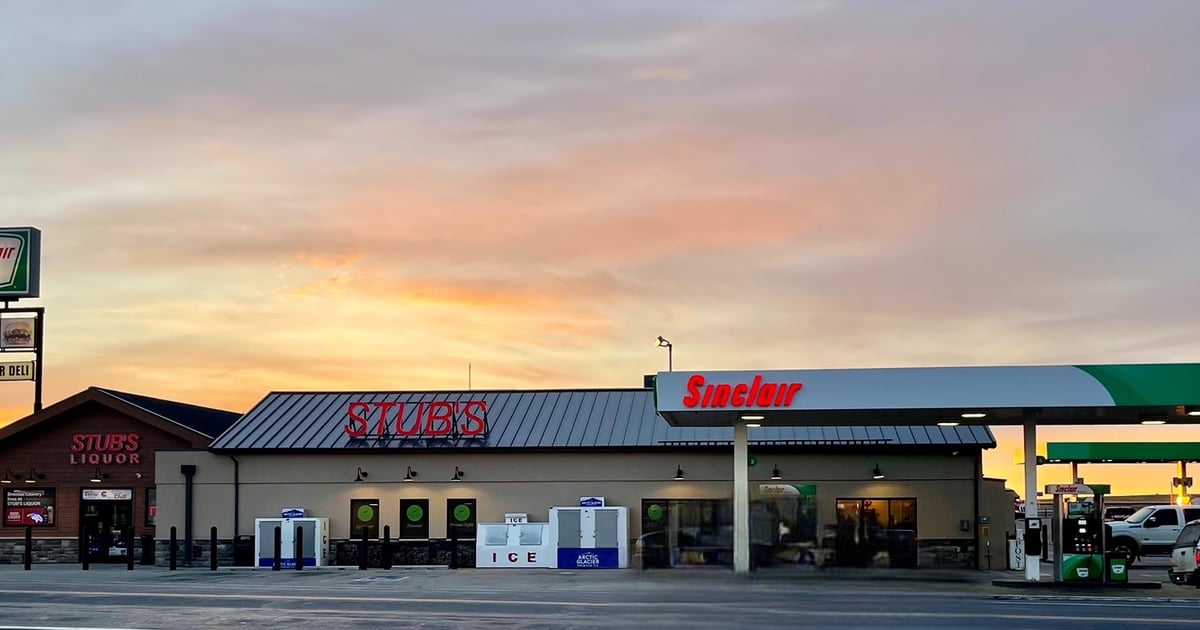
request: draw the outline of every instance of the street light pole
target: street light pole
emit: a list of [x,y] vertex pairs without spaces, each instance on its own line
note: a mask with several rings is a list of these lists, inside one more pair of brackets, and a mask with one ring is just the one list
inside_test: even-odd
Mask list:
[[673,371],[673,344],[660,335],[657,338],[657,346],[666,348],[668,352],[668,371]]

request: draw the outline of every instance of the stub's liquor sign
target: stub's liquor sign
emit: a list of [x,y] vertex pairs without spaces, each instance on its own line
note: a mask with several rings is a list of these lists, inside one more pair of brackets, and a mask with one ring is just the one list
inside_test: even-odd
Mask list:
[[414,438],[483,437],[487,431],[486,415],[488,406],[484,400],[462,402],[440,401],[415,403],[395,402],[350,402],[347,408],[347,421],[343,428],[347,436],[354,438],[381,436]]

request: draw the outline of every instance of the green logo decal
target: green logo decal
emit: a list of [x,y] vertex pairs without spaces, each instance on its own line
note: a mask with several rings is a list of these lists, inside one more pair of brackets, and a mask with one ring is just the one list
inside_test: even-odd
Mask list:
[[418,505],[411,505],[407,508],[406,513],[407,519],[411,522],[419,522],[424,515],[423,509]]
[[758,461],[757,457],[753,456],[749,456],[748,459],[748,466],[753,467],[757,465]]
[[471,509],[468,505],[460,504],[454,508],[453,513],[454,518],[459,522],[465,522],[471,517]]
[[652,504],[647,509],[647,515],[651,520],[656,521],[660,519],[663,515],[663,509],[660,505]]
[[368,522],[372,520],[375,514],[375,511],[371,505],[362,505],[357,508],[356,516],[360,522]]

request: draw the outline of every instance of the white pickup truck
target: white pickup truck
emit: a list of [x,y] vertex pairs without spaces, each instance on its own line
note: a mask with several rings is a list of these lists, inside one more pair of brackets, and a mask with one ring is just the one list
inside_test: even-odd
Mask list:
[[1134,564],[1134,560],[1145,555],[1162,553],[1169,554],[1175,541],[1185,524],[1193,520],[1200,519],[1200,506],[1155,505],[1141,508],[1124,520],[1107,523],[1106,527],[1111,534],[1106,549],[1126,555],[1127,566]]

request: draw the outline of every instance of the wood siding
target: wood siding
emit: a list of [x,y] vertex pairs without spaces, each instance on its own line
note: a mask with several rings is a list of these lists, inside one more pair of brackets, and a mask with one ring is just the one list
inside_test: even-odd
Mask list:
[[[134,530],[137,536],[156,533],[154,528],[146,525],[147,489],[155,487],[155,452],[160,449],[173,449],[205,446],[206,441],[198,436],[195,441],[188,441],[98,403],[90,402],[51,418],[0,445],[0,477],[7,468],[22,478],[11,484],[0,484],[0,499],[5,489],[29,489],[46,488],[55,490],[55,526],[33,527],[35,538],[74,538],[80,535],[81,492],[83,488],[133,489]],[[136,433],[139,437],[137,452],[140,461],[136,464],[70,464],[72,437],[80,433]],[[0,538],[23,537],[24,527],[6,527],[0,518]],[[108,477],[101,483],[91,483],[90,478],[98,466]],[[34,484],[24,483],[32,468],[45,477]]]

